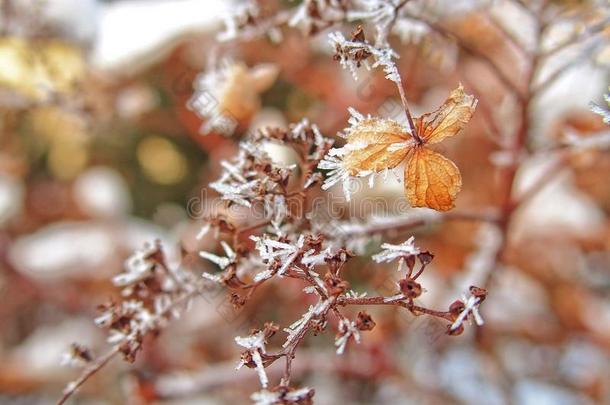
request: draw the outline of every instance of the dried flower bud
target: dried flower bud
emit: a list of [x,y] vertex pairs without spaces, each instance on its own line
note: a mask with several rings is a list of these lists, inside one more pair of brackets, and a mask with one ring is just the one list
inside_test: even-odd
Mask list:
[[357,315],[356,326],[359,330],[364,331],[369,331],[373,329],[376,325],[371,316],[365,311],[360,311]]
[[486,289],[474,286],[469,286],[469,290],[471,294],[479,299],[479,303],[483,302],[485,299],[487,295],[487,291]]
[[366,42],[366,40],[364,30],[362,25],[358,25],[357,29],[353,32],[352,33],[351,37],[351,41],[356,42]]
[[341,294],[349,288],[349,283],[346,281],[330,273],[326,273],[324,280],[325,282],[325,286],[327,287],[329,294],[333,296],[337,296]]
[[239,309],[243,307],[244,306],[246,302],[246,298],[241,296],[238,294],[234,292],[230,294],[230,298],[229,298],[231,303],[235,309]]
[[422,288],[420,284],[415,281],[411,279],[401,279],[399,282],[399,287],[401,292],[407,297],[411,299],[414,299],[418,297],[422,294]]
[[241,364],[249,368],[256,368],[257,366],[253,359],[252,354],[250,351],[243,351],[240,355],[240,364]]
[[447,325],[447,331],[446,333],[451,336],[457,336],[461,335],[464,331],[464,327],[462,323],[460,326],[454,329],[453,330],[451,325]]
[[62,360],[62,365],[77,366],[82,366],[87,364],[91,362],[94,357],[89,348],[86,347],[77,343],[72,343],[68,352],[64,353]]
[[279,331],[279,326],[278,326],[271,322],[266,322],[264,325],[263,331],[265,336],[265,340],[269,339]]
[[326,264],[328,265],[331,272],[336,274],[348,260],[352,257],[354,257],[354,253],[349,250],[345,248],[339,248],[335,253],[331,255],[326,257],[325,260]]
[[[450,327],[451,332],[452,331],[459,329],[466,320],[473,319],[478,326],[483,325],[484,322],[478,310],[478,308],[481,302],[481,297],[486,297],[486,290],[475,287],[471,287],[471,293],[468,297],[464,295],[462,296],[462,300],[455,301],[450,307],[449,311],[454,322]],[[480,294],[480,296],[475,295],[473,292]]]
[[453,319],[456,319],[461,312],[465,309],[465,304],[460,300],[456,300],[451,304],[449,308],[449,312],[451,313]]
[[418,258],[421,264],[424,266],[428,265],[433,259],[434,257],[434,255],[428,251],[423,251],[425,252],[421,252],[418,256]]
[[132,339],[127,339],[122,342],[119,347],[119,350],[123,355],[124,360],[130,363],[134,362],[138,352],[142,349],[143,336],[138,332]]

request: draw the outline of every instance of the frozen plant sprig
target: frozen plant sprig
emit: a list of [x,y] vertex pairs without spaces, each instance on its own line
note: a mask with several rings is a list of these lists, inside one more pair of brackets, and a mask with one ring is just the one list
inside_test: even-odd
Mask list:
[[239,143],[240,149],[237,158],[232,161],[222,161],[221,164],[224,170],[220,178],[209,185],[220,194],[222,199],[230,203],[250,207],[257,202],[273,205],[281,190],[296,167],[282,167],[274,163],[268,155],[257,146],[247,141]]
[[253,362],[258,373],[260,382],[263,388],[267,388],[269,381],[265,371],[262,356],[266,355],[265,341],[267,337],[265,331],[258,331],[246,337],[235,337],[235,342],[239,345],[247,349],[247,351],[242,354],[242,359],[235,369],[239,369],[244,365]]
[[57,404],[63,404],[75,393],[78,388],[114,358],[121,354],[127,362],[133,362],[141,349],[145,338],[149,335],[158,333],[167,326],[170,320],[180,316],[182,308],[187,306],[191,300],[201,292],[203,285],[194,274],[182,267],[174,268],[169,265],[158,240],[151,244],[146,244],[143,249],[137,251],[126,261],[123,273],[113,279],[114,283],[120,290],[120,298],[99,306],[101,314],[94,320],[98,327],[108,330],[108,342],[112,347],[105,353],[94,359],[86,347],[79,345],[72,345],[71,358],[78,357],[85,365],[82,374],[75,380],[67,384]]
[[[453,311],[438,311],[416,305],[414,299],[426,291],[416,280],[432,259],[432,255],[419,249],[412,238],[399,245],[385,244],[380,257],[400,261],[399,269],[405,276],[397,283],[395,293],[388,296],[369,296],[352,292],[342,273],[354,255],[330,237],[313,231],[311,222],[286,214],[276,226],[284,230],[282,234],[263,231],[271,225],[272,219],[250,225],[241,225],[221,216],[208,218],[205,231],[215,228],[217,236],[229,236],[220,242],[225,255],[206,252],[201,257],[215,263],[222,271],[206,278],[226,286],[231,303],[238,308],[245,305],[262,284],[289,278],[301,281],[307,294],[317,295],[317,302],[283,332],[287,334],[279,351],[269,350],[270,340],[280,328],[267,324],[264,329],[236,339],[236,343],[244,348],[241,364],[256,369],[263,390],[252,396],[256,400],[305,402],[311,400],[313,389],[291,387],[292,361],[303,341],[309,335],[323,332],[334,324],[330,320],[335,317],[337,326],[336,348],[339,354],[348,350],[350,342],[360,342],[363,332],[375,328],[375,321],[362,310],[354,320],[342,313],[342,307],[350,305],[393,305],[404,308],[415,315],[424,314],[453,322],[461,315]],[[164,328],[177,307],[197,294],[196,286],[203,282],[202,278],[176,269],[171,271],[158,244],[134,255],[126,269],[138,277],[119,278],[124,300],[104,307],[104,314],[97,320],[100,325],[110,329],[113,347],[112,355],[124,353],[132,360],[140,349],[144,335]],[[228,186],[256,181],[273,191],[274,195],[285,197],[293,192],[286,188],[285,181],[297,171],[282,172],[253,142],[268,140],[278,141],[294,147],[301,156],[301,164],[308,165],[308,170],[301,170],[300,188],[294,196],[303,200],[314,187],[305,188],[306,179],[330,144],[309,123],[303,122],[289,128],[288,132],[268,130],[260,134],[258,140],[243,141],[237,159],[225,164],[221,182]],[[277,386],[270,381],[265,369],[279,359],[285,359],[285,373]],[[245,201],[254,202],[266,195],[267,191],[261,194],[254,192],[239,195]],[[102,367],[112,356],[101,356],[91,369],[96,370]],[[92,374],[86,372],[84,377],[68,389],[67,397]],[[142,296],[159,296],[156,305],[140,300]],[[241,242],[249,237],[254,241],[255,249],[246,249]],[[422,265],[414,275],[416,258]]]
[[[383,68],[387,79],[400,85],[401,79],[397,68],[393,59],[398,58],[398,54],[393,49],[386,47],[378,48],[368,43],[365,38],[361,26],[357,31],[352,34],[352,40],[348,40],[339,32],[334,32],[329,34],[329,41],[335,52],[334,58],[339,61],[342,67],[350,71],[356,81],[358,78],[357,71],[362,65],[368,69],[375,68],[379,66]],[[370,58],[374,59],[372,65],[368,62]]]
[[414,243],[415,239],[413,236],[406,241],[398,245],[395,245],[387,243],[382,244],[381,246],[383,250],[377,254],[372,257],[375,261],[379,263],[384,262],[390,262],[400,258],[410,257],[419,255],[421,253],[418,247],[416,247]]
[[[343,147],[330,149],[328,153],[318,165],[318,169],[328,170],[322,189],[326,190],[338,183],[342,183],[342,189],[346,200],[350,201],[354,186],[354,181],[359,178],[366,179],[370,188],[374,187],[376,177],[380,177],[385,181],[390,173],[397,176],[388,166],[382,170],[376,166],[363,166],[360,160],[345,157],[357,156],[359,152],[363,152],[368,148],[375,147],[378,139],[366,135],[376,132],[409,131],[396,121],[385,119],[377,119],[369,115],[365,116],[354,109],[348,108],[350,115],[348,122],[349,126],[340,135],[348,141]],[[395,139],[395,142],[391,142],[388,146],[400,147],[402,143],[400,139]],[[349,142],[349,138],[357,141]],[[363,156],[368,156],[364,152]]]
[[[338,353],[344,353],[350,341],[360,342],[361,332],[373,329],[376,323],[362,310],[356,319],[350,319],[342,313],[341,308],[348,305],[397,305],[416,315],[424,314],[454,322],[468,318],[473,309],[464,315],[453,307],[448,311],[437,311],[414,304],[414,299],[426,291],[416,280],[433,258],[429,253],[402,249],[400,245],[389,245],[387,250],[394,251],[396,246],[401,253],[392,258],[399,260],[399,271],[406,273],[396,286],[395,294],[388,296],[371,296],[349,293],[349,284],[342,275],[343,269],[354,255],[342,246],[337,246],[324,235],[312,231],[308,222],[296,217],[286,209],[286,199],[292,195],[306,201],[307,193],[321,178],[314,172],[326,156],[344,158],[346,154],[336,151],[330,152],[331,142],[323,137],[317,127],[305,120],[283,130],[266,130],[240,143],[238,158],[221,163],[224,170],[220,179],[211,185],[228,204],[238,204],[248,208],[261,201],[273,212],[263,222],[244,226],[212,217],[202,235],[214,226],[218,233],[228,233],[231,241],[221,241],[225,257],[208,252],[201,255],[221,267],[221,274],[206,277],[225,286],[229,289],[230,302],[236,307],[244,306],[262,284],[289,278],[301,280],[307,293],[317,295],[317,302],[289,327],[284,329],[287,336],[279,351],[274,353],[267,349],[267,341],[275,332],[277,328],[265,326],[264,332],[255,331],[249,336],[236,338],[236,343],[245,348],[240,364],[256,368],[263,390],[252,396],[255,401],[299,403],[312,400],[313,391],[307,388],[291,388],[291,363],[306,336],[323,332],[334,324],[328,321],[334,317],[338,325],[336,344]],[[154,262],[136,268],[132,277],[122,282],[129,286],[122,303],[107,306],[105,317],[97,321],[111,330],[115,353],[122,352],[134,356],[141,347],[143,336],[163,328],[178,305],[194,296],[196,279],[181,276],[167,271],[167,265]],[[388,78],[397,84],[409,124],[408,130],[392,120],[376,120],[367,124],[385,125],[412,138],[403,137],[384,146],[389,153],[403,152],[409,147],[423,144],[411,119],[398,70],[393,60],[397,55],[389,48],[372,47],[365,39],[362,31],[356,31],[351,41],[337,42],[340,61],[349,68],[352,63],[368,64],[367,59],[373,58],[372,68],[382,66]],[[274,163],[262,150],[260,143],[267,140],[282,142],[294,148],[300,156],[301,167],[282,167]],[[264,369],[281,358],[285,360],[285,372],[278,385],[273,387]],[[259,261],[254,261],[253,271],[243,271],[244,264],[255,252],[249,251],[241,241],[250,234],[257,244]],[[137,299],[151,284],[162,298],[154,306]],[[373,144],[355,141],[343,151],[362,152]],[[353,111],[351,125],[358,126],[371,119]],[[377,166],[349,174],[366,175],[379,171]],[[288,191],[290,180],[300,180],[296,190]],[[101,367],[111,357],[102,357],[92,368]],[[167,275],[160,283],[139,283],[156,280],[160,273]],[[414,274],[415,258],[420,260],[421,268]],[[71,393],[84,380],[68,387]],[[482,299],[480,293],[474,305],[478,307]],[[121,321],[129,317],[128,327]],[[301,179],[294,179],[298,172],[302,173]],[[263,229],[262,234],[257,235],[256,229]],[[448,332],[458,335],[459,329]],[[244,74],[243,69],[237,69],[237,73]],[[134,341],[132,346],[123,343]]]
[[479,312],[479,306],[486,297],[486,290],[477,287],[471,286],[468,296],[462,295],[461,301],[457,301],[452,304],[450,309],[453,314],[455,319],[449,328],[449,334],[458,334],[462,332],[464,328],[463,325],[466,320],[473,319],[477,326],[481,326],[485,323]]

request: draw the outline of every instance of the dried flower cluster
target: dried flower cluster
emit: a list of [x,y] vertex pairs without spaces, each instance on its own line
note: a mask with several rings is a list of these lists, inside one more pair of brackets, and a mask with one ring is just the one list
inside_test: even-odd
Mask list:
[[[297,280],[311,303],[290,326],[266,322],[234,341],[242,350],[237,367],[255,369],[261,389],[250,397],[255,404],[311,404],[315,389],[294,384],[292,362],[307,337],[332,331],[336,355],[341,355],[366,339],[366,333],[377,326],[371,314],[360,308],[355,316],[347,308],[377,305],[396,307],[414,316],[432,317],[445,322],[447,336],[462,335],[468,323],[484,325],[479,306],[485,301],[493,267],[504,258],[512,214],[525,201],[511,194],[522,154],[526,153],[530,103],[546,84],[534,85],[539,54],[534,52],[529,66],[527,92],[510,80],[497,64],[428,18],[424,7],[410,6],[411,2],[393,0],[381,1],[305,0],[289,11],[266,16],[256,4],[250,4],[228,19],[224,40],[240,40],[266,34],[279,41],[283,26],[297,27],[308,36],[346,22],[362,22],[348,40],[339,30],[328,34],[335,60],[355,77],[362,66],[368,69],[381,68],[400,98],[404,120],[360,113],[349,106],[350,118],[339,145],[306,118],[285,128],[264,127],[243,135],[237,145],[236,157],[220,162],[221,176],[209,185],[226,204],[259,213],[257,221],[240,221],[218,213],[206,216],[198,240],[212,231],[218,248],[198,252],[206,265],[213,264],[217,269],[199,274],[169,266],[158,242],[134,254],[126,263],[125,271],[113,279],[122,297],[100,307],[102,313],[95,323],[108,330],[112,353],[95,360],[86,348],[73,346],[70,359],[87,364],[86,373],[67,387],[62,403],[90,376],[118,352],[133,362],[147,336],[158,334],[189,300],[209,282],[226,289],[230,303],[237,309],[247,305],[263,285]],[[462,177],[455,163],[430,147],[464,131],[473,116],[479,101],[459,83],[438,109],[413,118],[397,62],[399,55],[389,46],[389,34],[403,32],[419,36],[434,34],[459,43],[465,52],[481,59],[519,104],[521,120],[513,143],[501,151],[510,156],[501,173],[505,185],[500,206],[491,213],[451,212],[462,187]],[[489,271],[482,287],[470,286],[467,293],[442,310],[429,308],[417,300],[427,291],[420,278],[435,256],[417,245],[413,236],[400,243],[380,243],[381,250],[372,256],[364,249],[368,242],[383,242],[386,231],[405,232],[414,227],[452,218],[493,223],[500,236],[485,260]],[[213,131],[229,134],[246,129],[261,106],[260,95],[274,83],[279,69],[267,64],[250,68],[241,62],[228,62],[199,76],[190,107],[206,119],[202,133]],[[380,176],[384,181],[403,164],[404,194],[411,207],[430,208],[408,218],[365,219],[321,218],[311,203],[311,197],[341,182],[346,200],[350,200],[354,182],[366,178],[371,188]],[[369,295],[370,291],[352,291],[346,274],[351,263],[370,258],[381,266],[395,264],[399,278],[390,294]],[[265,144],[276,143],[292,149],[298,158],[296,164],[282,165],[265,151]],[[280,360],[284,362],[283,376],[276,382],[268,372],[268,367]],[[608,110],[595,104],[591,109],[610,121]],[[375,41],[367,41],[365,28],[375,28]]]
[[348,200],[350,195],[350,180],[356,177],[368,177],[372,188],[376,174],[382,173],[385,179],[390,171],[406,160],[404,176],[406,196],[413,207],[427,207],[442,211],[453,208],[455,199],[462,185],[461,177],[458,169],[452,161],[427,148],[426,145],[435,144],[458,133],[470,119],[476,105],[474,97],[466,95],[461,86],[452,92],[443,105],[435,112],[423,115],[415,120],[416,135],[411,135],[410,131],[394,120],[381,118],[366,117],[352,109],[350,122],[351,126],[345,130],[346,145],[340,148],[331,149],[326,159],[320,164],[319,168],[332,170],[323,187],[327,188],[343,180],[343,190]]
[[86,364],[85,372],[79,379],[69,384],[59,402],[63,403],[89,376],[100,368],[115,355],[121,354],[126,361],[133,363],[146,337],[158,334],[168,323],[171,319],[179,316],[181,308],[187,306],[190,300],[200,292],[203,286],[202,281],[187,270],[178,268],[174,269],[169,266],[158,240],[137,251],[126,261],[123,272],[113,278],[113,284],[121,290],[120,299],[111,301],[98,307],[101,314],[95,319],[95,324],[109,332],[108,342],[113,348],[105,355],[94,361],[90,351],[85,347],[75,344],[64,358],[64,362],[70,364]]
[[[396,286],[395,294],[390,296],[370,296],[350,290],[343,273],[346,264],[355,255],[330,236],[312,231],[306,218],[291,211],[285,201],[290,195],[305,200],[313,185],[321,182],[320,176],[313,172],[333,143],[314,126],[304,121],[285,130],[277,128],[267,128],[241,143],[238,156],[234,162],[222,162],[224,171],[219,180],[212,185],[229,204],[238,204],[249,207],[258,202],[263,202],[267,215],[266,220],[254,226],[241,227],[219,217],[209,218],[203,232],[215,228],[225,255],[202,251],[200,256],[218,266],[219,272],[203,274],[203,280],[212,281],[227,288],[231,303],[238,308],[244,306],[262,284],[273,279],[293,278],[303,281],[303,293],[315,295],[316,300],[300,318],[284,329],[286,336],[280,350],[272,351],[267,347],[280,329],[269,322],[247,336],[236,337],[235,342],[244,348],[238,368],[245,366],[257,369],[262,390],[252,396],[253,402],[262,404],[283,403],[307,404],[313,396],[313,389],[291,387],[291,363],[299,346],[308,335],[322,332],[336,324],[336,354],[344,353],[350,342],[359,343],[362,338],[361,333],[373,329],[376,322],[363,310],[353,320],[343,313],[341,307],[356,305],[397,305],[417,316],[424,314],[448,321],[447,332],[452,335],[461,334],[464,321],[473,318],[477,324],[483,324],[477,309],[487,293],[483,290],[472,287],[472,296],[453,303],[447,311],[436,311],[417,305],[415,300],[426,290],[416,281],[434,256],[415,247],[413,237],[399,245],[383,244],[381,252],[373,258],[378,262],[397,262],[403,276]],[[171,271],[165,261],[159,245],[155,244],[135,254],[127,262],[125,272],[114,278],[114,283],[122,289],[122,301],[101,306],[103,312],[96,322],[110,331],[109,342],[130,361],[134,359],[146,336],[163,328],[177,308],[175,304],[193,296],[199,284],[191,273]],[[297,170],[278,167],[257,145],[264,141],[280,142],[294,148],[304,166],[297,191],[287,189]],[[284,376],[277,386],[271,383],[264,369],[282,357],[286,363]],[[247,249],[249,242],[239,237],[249,235],[255,249]],[[261,228],[263,233],[257,234],[256,229]]]

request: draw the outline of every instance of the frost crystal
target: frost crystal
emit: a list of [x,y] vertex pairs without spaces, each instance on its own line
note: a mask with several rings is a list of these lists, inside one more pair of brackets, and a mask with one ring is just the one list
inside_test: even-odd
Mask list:
[[222,257],[205,251],[202,251],[199,253],[201,257],[206,259],[216,264],[223,270],[235,261],[236,257],[235,253],[229,245],[225,242],[221,240],[221,244],[225,252],[226,257]]
[[199,240],[203,239],[203,238],[209,231],[211,227],[212,226],[208,223],[205,223],[199,231],[196,236],[196,239]]
[[302,317],[287,328],[283,330],[289,334],[286,341],[283,345],[284,348],[290,346],[308,324],[309,322],[322,314],[326,313],[330,306],[332,302],[331,300],[323,300],[325,301],[320,301],[314,306],[310,306],[309,309]]
[[418,255],[420,253],[420,249],[414,245],[414,237],[412,236],[406,241],[398,245],[388,244],[390,243],[385,243],[381,245],[382,251],[372,257],[375,261],[379,263],[384,262],[390,262],[396,259],[412,256]]
[[480,302],[480,298],[473,295],[467,297],[463,294],[462,299],[464,303],[464,308],[453,323],[450,328],[451,332],[457,330],[469,316],[471,313],[475,322],[478,326],[484,325],[484,321],[480,315],[478,310],[478,306]]
[[253,393],[250,398],[254,401],[254,405],[270,405],[277,404],[281,400],[281,396],[280,392],[273,392],[266,390],[261,390],[261,391]]
[[256,3],[250,2],[244,5],[237,5],[235,12],[223,16],[225,26],[225,30],[218,35],[218,41],[229,41],[237,38],[243,30],[243,28],[247,23],[248,20],[256,19],[259,16],[260,12],[259,8]]
[[337,348],[336,353],[339,355],[343,354],[350,337],[353,337],[355,341],[359,344],[361,339],[360,335],[360,331],[358,330],[354,321],[349,321],[342,319],[339,324],[339,335],[335,341],[335,345]]
[[[254,363],[255,363],[260,382],[264,389],[268,386],[268,380],[261,355],[266,353],[265,342],[265,335],[264,331],[260,331],[254,334],[244,337],[235,337],[235,342],[239,345],[247,349],[251,356]],[[235,368],[239,369],[246,363],[242,360]]]
[[[399,57],[397,53],[392,49],[388,47],[375,47],[365,41],[352,41],[348,40],[339,32],[334,32],[329,34],[329,41],[335,52],[335,57],[339,62],[343,68],[350,71],[355,80],[358,80],[357,69],[363,65],[368,69],[382,67],[388,80],[392,81],[398,84],[401,84],[401,79],[393,59]],[[372,56],[375,62],[370,66],[367,59]]]
[[[350,117],[348,121],[349,126],[340,135],[347,139],[354,137],[360,139],[357,141],[349,142],[341,148],[332,148],[319,164],[318,168],[324,170],[329,170],[323,185],[322,189],[326,190],[338,183],[342,181],[343,192],[347,201],[350,201],[355,179],[360,178],[368,178],[368,184],[372,189],[376,177],[381,176],[385,181],[391,171],[388,167],[380,171],[370,170],[363,170],[346,161],[345,157],[354,152],[373,146],[379,139],[373,139],[369,142],[362,139],[361,132],[364,128],[367,132],[373,119],[375,125],[380,130],[387,130],[386,126],[392,129],[397,129],[406,133],[409,131],[393,120],[386,119],[374,118],[370,115],[365,116],[353,108],[349,107]],[[393,144],[388,147],[388,153],[410,145],[406,142]]]
[[251,395],[251,399],[254,401],[254,405],[267,405],[290,404],[297,404],[304,403],[314,395],[314,390],[308,387],[305,387],[286,392],[282,391],[274,391],[262,390]]
[[291,267],[299,253],[303,247],[305,239],[303,235],[301,235],[295,244],[291,244],[275,240],[268,237],[268,235],[264,235],[261,237],[251,236],[251,240],[255,241],[257,249],[261,258],[265,262],[271,263],[276,260],[283,264],[277,272],[278,275],[282,275]]
[[145,245],[143,249],[137,250],[126,261],[124,267],[124,272],[112,278],[112,281],[116,286],[123,287],[136,283],[150,276],[150,275],[155,263],[152,259],[152,256],[159,252],[160,247],[158,243]]

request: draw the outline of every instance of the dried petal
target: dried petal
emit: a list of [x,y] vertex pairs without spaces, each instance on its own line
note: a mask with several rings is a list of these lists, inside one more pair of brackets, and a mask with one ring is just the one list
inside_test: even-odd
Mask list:
[[461,84],[458,88],[452,91],[447,99],[440,108],[435,111],[416,118],[415,123],[417,132],[422,139],[428,144],[434,144],[439,142],[448,137],[454,136],[462,130],[472,117],[478,101],[471,95],[466,95]]
[[362,120],[352,127],[347,136],[348,143],[345,148],[347,152],[343,158],[344,166],[350,173],[351,176],[363,171],[379,172],[386,169],[392,169],[404,160],[409,150],[414,143],[410,135],[400,123],[389,119],[367,118]]
[[454,207],[454,202],[458,192],[460,191],[462,183],[460,172],[456,166],[452,161],[437,153],[425,147],[414,148],[408,159],[405,169],[405,194],[412,207],[426,207],[441,211],[447,211]]

